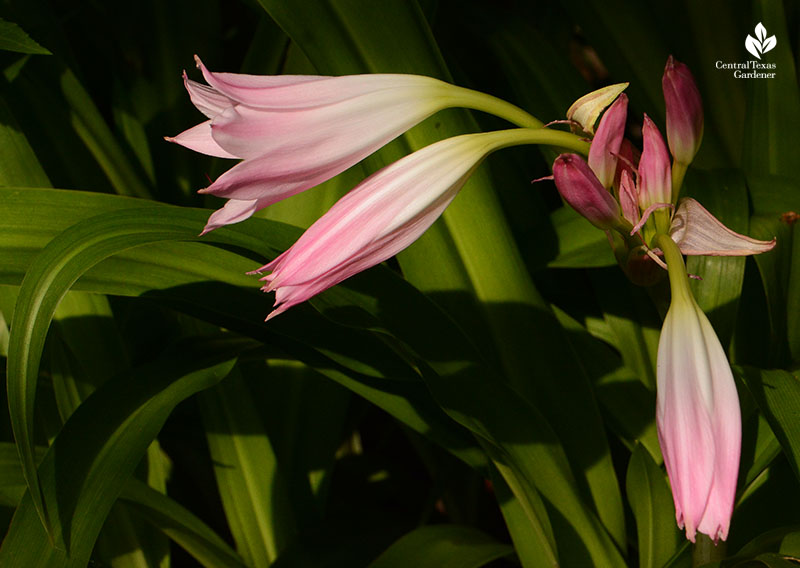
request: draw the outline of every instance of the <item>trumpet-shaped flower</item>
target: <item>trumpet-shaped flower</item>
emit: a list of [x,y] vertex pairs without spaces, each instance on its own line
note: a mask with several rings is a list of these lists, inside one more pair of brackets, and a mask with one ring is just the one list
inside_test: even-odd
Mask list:
[[741,422],[738,396],[726,355],[709,321],[692,297],[682,259],[676,245],[666,235],[659,235],[659,242],[667,257],[673,299],[664,322],[659,343],[657,363],[657,423],[659,439],[672,489],[678,525],[686,530],[686,537],[694,542],[698,530],[715,540],[726,540],[733,507],[738,472],[741,438]]
[[259,209],[315,186],[341,173],[424,119],[445,108],[460,106],[502,112],[512,106],[496,99],[428,77],[411,75],[381,74],[333,77],[321,76],[262,76],[212,72],[196,59],[208,86],[183,78],[193,104],[209,119],[168,140],[208,155],[242,160],[201,192],[229,199],[225,206],[211,216],[203,232],[246,219]]
[[488,153],[504,145],[503,132],[459,136],[440,141],[411,154],[375,173],[349,192],[307,230],[293,246],[273,261],[256,270],[255,273],[271,271],[261,279],[266,282],[263,291],[276,291],[275,310],[268,315],[269,319],[355,274],[390,258],[414,242],[444,211],[474,170]]

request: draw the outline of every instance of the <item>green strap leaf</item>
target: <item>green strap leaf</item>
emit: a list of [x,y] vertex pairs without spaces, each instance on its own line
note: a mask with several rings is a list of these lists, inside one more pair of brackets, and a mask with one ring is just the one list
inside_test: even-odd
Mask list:
[[226,543],[203,522],[189,511],[173,500],[136,479],[130,479],[120,494],[120,498],[145,517],[148,521],[192,555],[203,566],[209,568],[245,568],[246,564]]
[[665,474],[652,458],[649,452],[642,445],[637,445],[631,457],[628,468],[626,482],[627,495],[636,520],[639,552],[639,565],[643,568],[661,568],[673,555],[683,540],[676,523],[673,500]]
[[148,224],[137,210],[125,211],[107,216],[97,222],[79,225],[46,248],[31,266],[22,285],[17,302],[9,344],[8,375],[7,382],[10,418],[22,460],[23,470],[30,490],[31,498],[48,533],[52,531],[51,523],[40,489],[34,458],[33,416],[39,364],[48,328],[59,301],[80,275],[93,265],[116,252],[151,242],[182,238],[193,238],[195,229],[192,223],[166,223],[165,209],[153,208],[148,215],[153,219],[161,218],[161,223]]
[[277,558],[280,551],[294,534],[294,521],[287,490],[287,480],[279,471],[276,455],[254,402],[253,394],[248,388],[237,367],[224,382],[200,395],[199,401],[215,475],[226,516],[238,550],[248,565],[256,568],[267,567]]
[[418,528],[400,538],[370,564],[368,568],[406,568],[410,566],[417,568],[479,568],[494,560],[513,554],[513,549],[509,546],[501,543],[477,529],[470,527],[455,525],[433,525]]
[[28,36],[26,32],[16,24],[0,18],[0,50],[11,51],[30,54],[40,54],[51,55],[50,51],[40,45]]
[[86,566],[98,534],[116,498],[174,407],[189,396],[218,382],[229,372],[235,362],[231,355],[250,345],[237,341],[207,342],[195,340],[169,355],[135,371],[132,375],[120,376],[104,384],[75,411],[48,450],[39,469],[40,488],[52,522],[49,535],[41,522],[38,508],[28,491],[24,496],[0,550],[0,564],[60,568]]
[[742,367],[742,376],[748,389],[767,420],[782,448],[796,476],[800,479],[800,422],[796,419],[800,412],[800,375],[782,370],[761,370],[749,367]]

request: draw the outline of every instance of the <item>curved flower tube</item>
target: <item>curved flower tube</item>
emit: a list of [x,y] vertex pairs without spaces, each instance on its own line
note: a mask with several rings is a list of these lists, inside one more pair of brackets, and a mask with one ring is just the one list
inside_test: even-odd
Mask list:
[[657,357],[657,423],[659,440],[672,489],[678,525],[686,530],[686,537],[694,543],[697,531],[708,535],[713,541],[726,540],[733,508],[738,472],[741,441],[741,421],[738,395],[726,355],[710,323],[692,296],[680,251],[668,236],[659,234],[658,241],[667,259],[672,295],[672,301],[662,328]]
[[272,272],[261,279],[266,282],[262,290],[276,292],[275,309],[268,315],[269,319],[355,274],[390,258],[411,244],[434,222],[449,204],[474,170],[493,148],[487,144],[487,134],[474,134],[447,139],[426,147],[390,165],[369,177],[348,193],[308,229],[293,246],[273,261],[258,269],[253,273]]
[[210,217],[204,233],[223,225],[244,220],[259,209],[315,186],[339,174],[439,110],[459,106],[492,112],[513,122],[526,126],[541,126],[539,122],[514,106],[493,97],[458,87],[430,77],[394,74],[357,75],[336,77],[314,76],[261,76],[212,72],[196,59],[208,86],[184,78],[185,86],[194,105],[207,116],[208,120],[168,140],[207,155],[243,159],[201,192],[232,200]]
[[258,269],[253,273],[271,272],[262,278],[266,283],[261,290],[276,292],[275,310],[269,314],[268,319],[346,279],[393,256],[413,243],[445,210],[472,173],[489,153],[511,145],[541,143],[584,149],[584,143],[571,134],[543,129],[514,129],[494,132],[463,135],[439,141],[413,153],[375,173],[349,192],[307,230],[293,246],[273,261]]

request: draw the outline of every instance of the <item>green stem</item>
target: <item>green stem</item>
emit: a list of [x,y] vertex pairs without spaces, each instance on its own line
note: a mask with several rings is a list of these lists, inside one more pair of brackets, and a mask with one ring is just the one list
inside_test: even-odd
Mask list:
[[452,85],[452,90],[448,90],[447,96],[451,105],[477,110],[495,115],[523,128],[542,128],[544,123],[518,107],[506,101],[484,93]]
[[694,302],[682,254],[677,244],[666,234],[660,233],[656,235],[656,242],[663,253],[668,267],[668,272],[673,302],[680,299],[689,302]]
[[472,135],[484,138],[489,152],[513,146],[531,144],[548,145],[573,151],[586,155],[590,146],[589,142],[569,132],[539,128],[519,128]]
[[672,166],[671,176],[672,180],[672,203],[677,205],[677,203],[684,178],[687,171],[688,165],[684,164],[681,162],[675,161]]
[[726,547],[723,540],[718,544],[714,544],[711,538],[701,533],[697,533],[696,541],[693,546],[692,557],[692,568],[699,568],[708,564],[720,561],[726,557]]

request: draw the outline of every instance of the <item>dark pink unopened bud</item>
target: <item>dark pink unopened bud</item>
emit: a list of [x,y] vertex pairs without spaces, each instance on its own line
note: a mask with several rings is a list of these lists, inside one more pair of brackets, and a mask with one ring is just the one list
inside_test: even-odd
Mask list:
[[643,211],[655,203],[671,203],[671,169],[670,156],[662,136],[657,127],[645,113],[642,131],[643,141],[643,149],[638,167],[639,179],[639,206]]
[[591,145],[588,157],[589,165],[603,186],[608,188],[612,186],[617,163],[617,159],[624,134],[627,115],[628,98],[623,92],[608,109],[602,117]]
[[620,223],[620,214],[619,205],[610,193],[602,185],[586,162],[579,156],[575,154],[561,154],[556,159],[553,166],[553,175],[557,188],[563,199],[579,213],[597,227],[604,230],[612,229]]
[[675,160],[688,165],[693,159],[698,150],[702,140],[704,125],[704,120],[701,97],[694,79],[689,69],[686,65],[675,60],[671,55],[667,62],[662,80],[662,84],[666,107],[667,138],[670,149]]

